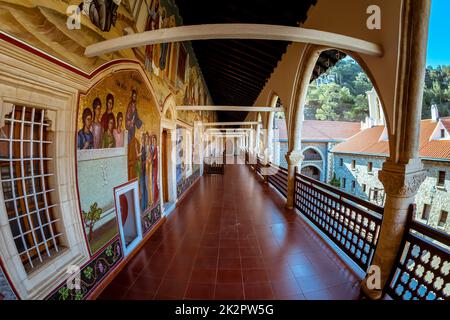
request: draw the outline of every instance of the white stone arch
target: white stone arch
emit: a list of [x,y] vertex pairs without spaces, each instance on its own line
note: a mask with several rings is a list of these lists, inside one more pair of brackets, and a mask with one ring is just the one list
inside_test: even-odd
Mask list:
[[297,70],[297,76],[293,90],[294,100],[290,113],[288,130],[289,128],[289,151],[300,150],[301,148],[301,134],[303,109],[306,102],[306,96],[310,84],[310,80],[317,62],[321,53],[330,50],[336,50],[344,53],[354,59],[361,68],[371,82],[379,98],[384,115],[388,132],[391,132],[391,122],[384,101],[384,96],[379,89],[378,81],[374,76],[371,70],[358,53],[352,52],[338,48],[320,46],[309,44],[305,48]]

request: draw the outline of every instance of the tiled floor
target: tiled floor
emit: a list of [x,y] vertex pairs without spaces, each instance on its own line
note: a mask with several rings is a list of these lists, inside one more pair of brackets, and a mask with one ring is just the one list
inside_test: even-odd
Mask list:
[[284,200],[268,186],[261,183],[246,165],[227,165],[224,176],[206,176],[201,178],[168,219],[124,269],[103,292],[98,299],[310,299],[357,299],[359,295],[358,280],[310,227],[295,214],[284,209]]

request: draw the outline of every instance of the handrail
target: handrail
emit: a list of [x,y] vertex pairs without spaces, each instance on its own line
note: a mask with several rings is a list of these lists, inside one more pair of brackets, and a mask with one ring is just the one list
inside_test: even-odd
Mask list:
[[414,220],[410,222],[410,230],[412,230],[416,231],[425,236],[431,239],[439,242],[449,247],[450,247],[450,235],[446,233],[439,230],[433,228],[423,223],[416,220]]
[[306,176],[296,172],[296,177],[310,183],[310,184],[318,186],[321,188],[331,192],[339,196],[339,198],[343,198],[351,201],[355,203],[363,206],[383,216],[384,208],[370,202],[357,197],[353,195],[347,193],[335,187]]

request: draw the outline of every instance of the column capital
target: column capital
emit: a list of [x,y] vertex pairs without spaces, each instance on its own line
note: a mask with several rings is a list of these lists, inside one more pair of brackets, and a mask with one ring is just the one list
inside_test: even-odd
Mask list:
[[378,178],[382,183],[387,194],[394,197],[403,198],[414,197],[419,188],[426,178],[427,174],[423,167],[422,162],[418,159],[406,165],[389,162],[385,162],[382,169],[378,174]]
[[286,162],[287,160],[288,165],[294,166],[298,166],[304,158],[304,157],[301,151],[295,150],[297,151],[292,151],[285,154]]

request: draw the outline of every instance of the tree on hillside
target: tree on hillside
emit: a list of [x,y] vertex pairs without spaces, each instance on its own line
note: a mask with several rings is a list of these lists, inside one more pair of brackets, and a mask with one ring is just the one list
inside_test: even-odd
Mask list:
[[[373,86],[368,77],[357,63],[352,58],[344,58],[322,75],[324,77],[331,74],[335,76],[336,82],[318,85],[316,81],[312,82],[309,87],[307,95],[307,100],[304,112],[305,119],[359,121],[363,121],[368,114],[368,104],[366,92],[371,90]],[[441,117],[450,116],[450,66],[438,66],[433,68],[429,66],[426,70],[422,112],[422,119],[429,119],[431,115],[431,105],[436,104]]]

